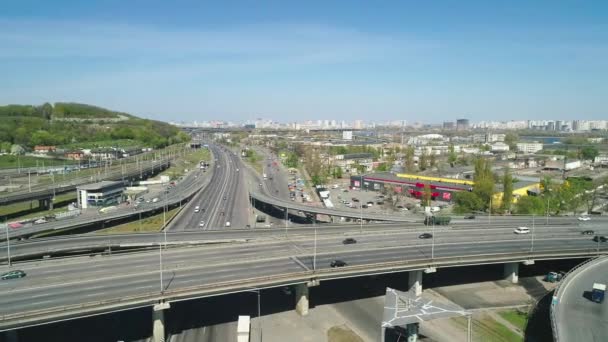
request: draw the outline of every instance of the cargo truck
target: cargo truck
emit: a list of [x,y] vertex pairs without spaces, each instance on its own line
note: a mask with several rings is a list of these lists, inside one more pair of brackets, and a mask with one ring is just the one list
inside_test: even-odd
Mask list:
[[598,283],[594,283],[593,286],[591,296],[591,300],[594,302],[598,303],[602,303],[604,299],[606,289],[606,285],[604,284]]

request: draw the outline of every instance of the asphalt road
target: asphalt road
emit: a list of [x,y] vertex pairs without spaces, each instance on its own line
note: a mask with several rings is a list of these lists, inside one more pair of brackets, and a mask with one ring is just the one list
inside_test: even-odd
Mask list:
[[[176,231],[197,230],[201,231],[225,228],[230,221],[230,228],[244,228],[248,223],[247,207],[248,201],[241,170],[242,166],[239,158],[231,151],[222,146],[210,145],[215,161],[213,165],[213,174],[209,183],[187,206],[172,222],[167,228],[168,231]],[[195,206],[200,206],[200,212],[195,212]]]
[[[422,227],[413,231],[352,233],[348,235],[357,239],[357,244],[343,245],[344,233],[326,234],[316,240],[316,263],[313,263],[314,243],[310,234],[243,243],[233,243],[211,246],[168,249],[162,253],[163,267],[163,280],[162,289],[168,296],[175,291],[204,286],[215,286],[229,282],[241,287],[256,286],[256,282],[270,276],[302,274],[316,266],[317,270],[330,270],[329,263],[335,259],[345,260],[349,266],[361,266],[392,261],[411,262],[435,258],[435,262],[444,257],[460,257],[486,255],[488,260],[494,255],[502,253],[529,252],[532,248],[530,235],[515,235],[510,228],[498,228],[490,234],[486,231],[481,235],[478,229],[436,231],[435,246],[431,246],[432,239],[419,239],[418,235],[428,227]],[[29,274],[26,278],[0,282],[0,327],[5,326],[14,314],[32,312],[36,310],[64,308],[68,305],[84,306],[103,303],[120,303],[121,299],[130,296],[156,296],[161,292],[159,258],[159,250],[132,254],[90,257],[23,263],[17,266]],[[597,244],[566,225],[537,230],[534,252],[561,252],[571,249],[594,254]],[[600,246],[600,252],[606,252],[606,244]],[[608,233],[608,228],[602,228],[602,234]]]
[[590,293],[592,289],[593,283],[597,283],[608,284],[608,257],[593,261],[573,272],[565,278],[559,289],[557,306],[555,306],[558,331],[559,342],[582,341],[608,341],[608,299],[600,304],[591,301]]

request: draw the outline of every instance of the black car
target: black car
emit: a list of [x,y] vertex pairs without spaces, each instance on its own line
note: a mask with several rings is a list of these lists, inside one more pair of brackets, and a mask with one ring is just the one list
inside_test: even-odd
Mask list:
[[584,235],[594,235],[594,231],[592,230],[584,230],[586,231],[582,231],[581,234]]
[[337,259],[335,260],[333,260],[330,264],[331,267],[334,268],[339,267],[343,267],[347,265],[347,263],[341,260]]
[[433,237],[434,236],[430,233],[424,233],[420,235],[419,234],[419,239],[428,239]]
[[475,216],[473,215],[467,215],[469,216],[465,216],[464,219],[475,219]]
[[595,237],[594,235],[593,241],[598,242],[604,242],[608,241],[608,238],[606,236],[602,236],[596,235]]
[[343,240],[343,244],[355,244],[357,242],[356,239],[352,238],[347,238]]

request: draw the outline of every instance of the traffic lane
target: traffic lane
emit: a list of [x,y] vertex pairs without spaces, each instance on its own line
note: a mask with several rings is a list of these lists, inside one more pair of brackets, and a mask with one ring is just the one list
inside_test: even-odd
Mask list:
[[[395,261],[412,261],[429,260],[433,255],[435,258],[456,257],[467,257],[479,255],[483,255],[502,254],[507,255],[511,253],[526,252],[532,251],[530,245],[523,241],[511,241],[507,242],[478,242],[473,245],[453,244],[441,244],[433,246],[430,244],[418,246],[410,246],[395,248],[387,248],[379,250],[358,250],[329,253],[318,253],[316,257],[317,263],[317,268],[330,268],[330,263],[334,260],[341,260],[352,266],[358,266]],[[534,252],[553,251],[557,249],[561,251],[572,250],[588,251],[593,249],[589,248],[589,244],[584,241],[560,240],[554,241],[543,241],[534,246]],[[310,266],[312,262],[312,255],[297,257]]]
[[559,310],[558,317],[558,321],[559,337],[564,341],[608,341],[608,311],[605,303],[598,304],[590,300],[589,294],[592,289],[593,283],[597,283],[608,284],[608,257],[604,260],[573,275],[573,279],[568,280],[567,285],[562,285],[560,300],[554,310]]
[[[79,282],[34,288],[17,289],[0,294],[0,315],[55,307],[67,305],[79,305],[124,297],[128,296],[160,293],[160,272],[157,270],[152,272],[140,273],[112,277],[110,276]],[[165,293],[174,290],[201,286],[225,282],[231,282],[246,279],[256,279],[271,276],[301,272],[302,268],[288,258],[262,260],[244,264],[228,265],[206,268],[186,268],[163,271],[163,286]]]
[[[148,252],[126,255],[117,255],[91,258],[85,257],[63,260],[59,260],[55,262],[46,261],[19,265],[18,267],[28,274],[18,286],[34,287],[43,284],[51,284],[86,278],[92,278],[106,274],[108,269],[118,273],[141,272],[157,269],[159,262],[159,250],[152,252]],[[244,262],[271,257],[282,257],[293,253],[288,243],[277,242],[263,245],[250,245],[210,248],[198,248],[163,251],[163,263],[165,269],[177,269],[181,267],[199,266],[203,267],[238,262]],[[0,281],[0,289],[10,289],[17,283],[9,281]]]

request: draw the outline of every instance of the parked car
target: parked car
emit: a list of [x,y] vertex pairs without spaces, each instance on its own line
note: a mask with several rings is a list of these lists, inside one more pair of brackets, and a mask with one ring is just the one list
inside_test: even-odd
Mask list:
[[14,270],[2,274],[0,277],[0,279],[5,280],[22,278],[26,276],[26,274],[24,271],[20,270]]
[[343,240],[343,244],[355,244],[357,242],[356,239],[352,238],[347,238]]
[[530,229],[527,227],[519,227],[514,230],[515,235],[516,234],[526,234],[530,233]]
[[583,235],[594,235],[594,231],[592,230],[585,230],[580,233]]
[[419,234],[419,239],[428,239],[433,237],[434,236],[430,233],[424,233],[420,235]]
[[332,261],[331,260],[330,267],[335,268],[339,267],[343,267],[347,265],[347,263],[341,260],[337,259]]

